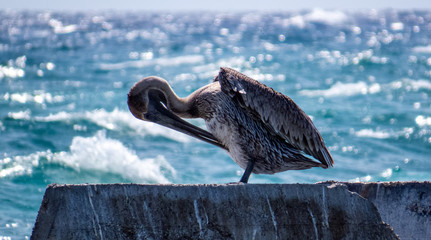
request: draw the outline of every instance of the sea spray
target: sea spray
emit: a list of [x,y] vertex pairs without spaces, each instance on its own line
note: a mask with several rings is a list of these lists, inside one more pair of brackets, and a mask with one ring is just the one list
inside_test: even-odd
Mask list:
[[58,163],[72,168],[77,171],[86,170],[118,174],[132,182],[149,183],[169,183],[175,176],[175,170],[165,159],[162,155],[155,158],[139,158],[134,151],[127,148],[120,141],[112,139],[106,137],[106,131],[103,130],[98,132],[93,137],[82,137],[78,136],[73,138],[69,151],[64,151],[53,153],[49,150],[35,153],[25,156],[21,156],[7,157],[0,160],[0,178],[32,174],[34,168],[51,163]]

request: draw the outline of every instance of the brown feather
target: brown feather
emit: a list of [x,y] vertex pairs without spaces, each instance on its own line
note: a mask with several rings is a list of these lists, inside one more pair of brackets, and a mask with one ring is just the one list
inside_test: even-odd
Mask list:
[[241,73],[229,68],[221,68],[220,72],[214,81],[219,81],[222,91],[232,98],[237,100],[243,109],[253,116],[259,117],[261,122],[265,124],[267,128],[272,129],[274,133],[279,135],[292,145],[315,158],[327,167],[333,166],[333,160],[320,134],[308,115],[290,98]]

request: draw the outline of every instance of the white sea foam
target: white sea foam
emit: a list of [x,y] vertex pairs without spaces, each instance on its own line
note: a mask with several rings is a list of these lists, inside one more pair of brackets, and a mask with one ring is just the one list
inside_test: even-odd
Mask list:
[[24,77],[25,76],[25,72],[23,69],[19,68],[12,67],[6,66],[1,66],[0,64],[0,79],[5,78],[3,77],[16,78]]
[[306,22],[303,16],[297,15],[296,16],[290,17],[291,18],[285,20],[283,23],[284,26],[294,26],[300,28],[304,28],[306,24]]
[[74,24],[64,26],[62,22],[58,20],[54,19],[50,19],[49,21],[49,25],[53,28],[53,31],[57,34],[65,34],[74,32],[78,30],[78,25]]
[[404,79],[404,83],[406,84],[406,90],[412,90],[417,91],[421,89],[431,90],[431,82],[428,80],[421,79],[417,80],[408,79]]
[[165,175],[174,175],[175,171],[171,165],[161,156],[155,158],[139,159],[135,152],[124,146],[120,141],[107,138],[105,131],[99,131],[95,136],[86,138],[84,137],[74,137],[69,152],[65,152],[55,153],[53,157],[53,161],[60,162],[78,170],[82,169],[104,171],[119,174],[128,179],[147,182],[168,183],[169,181]]
[[345,22],[348,18],[344,12],[335,10],[334,11],[319,9],[313,9],[312,11],[307,13],[303,15],[296,15],[286,19],[284,19],[279,23],[285,27],[291,26],[299,28],[303,28],[309,23],[321,23],[329,25],[341,24]]
[[409,138],[410,136],[414,131],[414,129],[410,127],[407,127],[403,129],[398,131],[389,131],[368,129],[362,129],[353,133],[359,137],[373,138],[380,139],[396,138],[401,137]]
[[165,137],[181,142],[186,142],[190,141],[190,137],[186,135],[156,124],[151,122],[144,122],[135,118],[128,112],[122,111],[115,109],[111,112],[109,112],[103,109],[95,110],[90,112],[86,112],[84,117],[100,126],[110,130],[119,130],[130,129],[139,134],[144,135],[149,134],[155,136],[161,136]]
[[314,9],[309,13],[303,16],[306,21],[314,22],[318,22],[327,24],[331,25],[336,24],[340,24],[346,21],[348,18],[345,13],[341,12],[343,11],[333,10],[334,11],[319,9]]
[[140,159],[135,152],[124,146],[120,141],[112,139],[106,137],[105,131],[99,131],[94,137],[74,137],[71,144],[69,151],[53,153],[50,150],[36,153],[25,156],[17,156],[0,159],[0,178],[17,176],[31,174],[36,166],[37,168],[43,161],[63,164],[77,170],[92,170],[110,173],[118,174],[127,179],[139,182],[165,183],[169,182],[168,178],[175,176],[175,171],[171,165],[161,156],[153,158]]
[[337,82],[328,89],[324,90],[304,90],[300,91],[300,94],[308,96],[322,96],[327,97],[346,96],[350,96],[364,94],[362,95],[369,94],[374,94],[380,92],[381,88],[379,84],[375,83],[368,85],[364,82],[352,83],[345,83]]
[[0,160],[0,178],[18,176],[32,173],[34,167],[37,167],[41,158],[45,158],[52,153],[47,151],[45,152],[39,152],[31,154],[27,156],[21,156],[7,157]]
[[256,57],[251,57],[248,61],[243,57],[234,57],[226,59],[221,59],[214,63],[207,64],[203,65],[199,65],[192,68],[193,72],[197,73],[199,76],[199,78],[206,79],[211,79],[218,74],[220,67],[228,66],[237,70],[242,71],[246,75],[258,81],[285,81],[285,75],[281,74],[277,74],[275,75],[267,73],[263,73],[257,68],[251,68],[250,61],[254,62],[259,61],[263,61],[268,59],[272,59],[272,55],[266,55],[260,54]]
[[282,74],[273,75],[271,74],[266,73],[268,74],[260,73],[262,72],[258,69],[254,69],[252,70],[247,70],[243,71],[244,74],[256,80],[261,82],[268,81],[283,81],[285,80],[285,76]]
[[390,83],[389,86],[390,88],[395,89],[400,89],[402,88],[408,91],[417,91],[423,89],[427,90],[431,90],[431,82],[428,80],[422,79],[416,80],[405,78],[404,79],[398,80]]
[[392,176],[393,172],[394,171],[390,168],[389,168],[385,170],[380,174],[380,175],[385,178],[390,178]]
[[431,45],[426,45],[428,46],[418,46],[413,48],[412,50],[413,52],[422,53],[431,53]]
[[128,61],[117,63],[104,63],[99,65],[100,69],[105,70],[116,70],[128,68],[141,68],[149,66],[157,65],[162,66],[176,66],[186,64],[194,64],[199,63],[204,61],[204,57],[201,55],[185,55],[187,56],[182,56],[170,58],[145,59],[133,61]]
[[116,131],[132,131],[137,134],[144,135],[161,136],[180,142],[190,142],[191,137],[151,122],[144,122],[133,117],[129,112],[122,111],[117,109],[117,108],[110,112],[103,109],[98,109],[81,113],[76,113],[60,112],[46,116],[37,116],[33,118],[37,121],[44,122],[67,122],[81,120],[86,120],[94,123],[106,129]]
[[36,91],[32,93],[23,92],[25,93],[6,93],[3,95],[3,99],[7,101],[10,101],[19,103],[23,104],[27,103],[32,102],[39,104],[54,103],[63,102],[64,100],[64,96],[58,95],[53,96],[51,93],[47,93],[43,91]]
[[74,118],[73,114],[65,112],[58,112],[60,113],[53,114],[49,114],[49,115],[44,117],[38,116],[34,117],[36,121],[43,122],[52,122],[63,121],[74,120]]
[[431,117],[426,117],[422,115],[418,115],[415,119],[416,124],[420,127],[429,126],[431,126]]
[[12,59],[8,61],[8,65],[4,66],[0,65],[0,80],[5,77],[13,78],[17,78],[24,77],[25,73],[24,69],[26,65],[26,62],[27,58],[25,55],[18,57],[14,60]]
[[355,133],[356,136],[361,137],[365,137],[381,139],[386,139],[391,137],[391,134],[387,132],[381,131],[375,131],[371,129],[363,129],[356,132]]
[[[372,176],[371,175],[367,175],[363,177],[358,177],[354,179],[349,180],[349,182],[365,182],[376,181],[376,179],[378,179],[382,177],[387,179],[385,180],[388,180],[393,176],[394,172],[395,171],[391,168],[386,168],[388,169],[383,170],[380,174]],[[397,168],[398,167],[394,168],[397,169]]]
[[349,182],[368,182],[372,180],[373,178],[369,175],[368,175],[364,177],[358,177],[354,179],[349,180]]
[[193,72],[198,73],[200,78],[206,79],[210,79],[217,75],[219,71],[220,67],[228,66],[232,68],[236,68],[239,69],[244,68],[247,64],[247,62],[243,56],[239,56],[241,57],[234,57],[226,59],[221,59],[214,63],[207,64],[194,66],[193,69],[192,67]]
[[27,109],[28,110],[16,112],[10,112],[8,113],[8,117],[16,120],[30,120],[31,118],[31,111]]
[[401,22],[394,22],[393,24],[392,22],[390,26],[393,31],[400,31],[404,29],[404,24]]

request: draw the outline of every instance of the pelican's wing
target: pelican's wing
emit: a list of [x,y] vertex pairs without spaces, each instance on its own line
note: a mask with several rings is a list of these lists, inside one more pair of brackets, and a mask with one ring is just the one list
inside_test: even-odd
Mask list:
[[333,166],[333,159],[328,151],[320,134],[312,122],[308,115],[305,114],[293,100],[269,87],[234,70],[229,68],[221,68],[218,76],[215,81],[219,80],[222,91],[239,103],[244,110],[257,117],[269,128],[274,130],[275,133],[284,138],[287,142],[306,153],[314,157],[327,167]]

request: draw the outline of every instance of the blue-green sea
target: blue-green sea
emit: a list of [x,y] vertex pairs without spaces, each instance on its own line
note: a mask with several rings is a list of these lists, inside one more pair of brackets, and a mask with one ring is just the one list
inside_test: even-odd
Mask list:
[[[313,120],[323,137],[335,161],[334,168],[284,172],[273,175],[252,175],[249,183],[311,183],[328,180],[347,181],[388,181],[431,180],[431,11],[407,10],[372,10],[350,11],[311,9],[292,12],[186,12],[104,11],[100,12],[0,11],[0,239],[22,239],[29,238],[46,186],[52,183],[70,184],[83,183],[225,183],[238,181],[243,172],[222,149],[160,126],[135,119],[127,108],[127,93],[132,85],[145,76],[156,75],[166,78],[178,95],[183,97],[211,82],[221,66],[231,67],[291,97]],[[194,124],[206,128],[203,120],[189,120]]]

